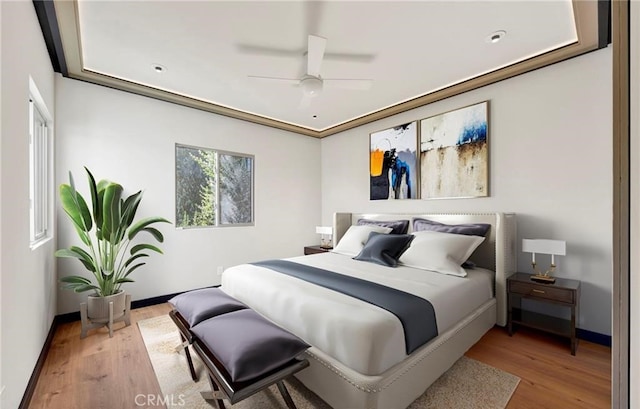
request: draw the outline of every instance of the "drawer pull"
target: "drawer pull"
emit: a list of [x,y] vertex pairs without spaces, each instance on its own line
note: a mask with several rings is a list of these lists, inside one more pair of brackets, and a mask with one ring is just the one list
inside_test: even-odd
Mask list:
[[545,294],[545,291],[536,289],[532,289],[532,292],[541,294]]

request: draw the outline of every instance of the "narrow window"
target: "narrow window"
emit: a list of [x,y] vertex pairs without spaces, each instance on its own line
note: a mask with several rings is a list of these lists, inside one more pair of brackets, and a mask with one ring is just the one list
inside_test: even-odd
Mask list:
[[30,132],[29,139],[30,187],[30,242],[32,247],[49,237],[49,179],[50,159],[49,148],[49,127],[41,109],[32,96],[29,101]]

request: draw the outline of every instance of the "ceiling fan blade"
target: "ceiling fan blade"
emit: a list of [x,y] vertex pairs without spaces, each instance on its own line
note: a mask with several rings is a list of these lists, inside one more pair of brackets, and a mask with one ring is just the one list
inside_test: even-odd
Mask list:
[[305,29],[307,34],[314,34],[319,32],[320,21],[321,21],[323,16],[324,6],[323,2],[319,1],[306,1],[304,4],[305,24],[306,23]]
[[289,49],[282,49],[264,46],[247,44],[236,44],[236,48],[240,53],[259,55],[278,57],[295,57],[299,58],[303,53],[300,49],[295,50]]
[[332,53],[324,53],[324,60],[345,61],[364,63],[372,62],[376,58],[376,54],[358,53],[336,53],[330,52]]
[[305,93],[303,93],[303,95],[300,101],[298,108],[301,109],[306,109],[310,107],[313,96],[309,94]]
[[372,88],[373,84],[373,79],[323,79],[324,86],[328,88],[336,88],[358,90],[368,90]]
[[264,81],[269,81],[276,82],[285,83],[293,85],[297,85],[296,86],[300,84],[300,79],[282,78],[277,77],[257,76],[249,75],[248,78]]
[[311,76],[318,77],[320,76],[320,71],[325,50],[326,46],[326,38],[321,37],[313,35],[308,35],[307,74]]

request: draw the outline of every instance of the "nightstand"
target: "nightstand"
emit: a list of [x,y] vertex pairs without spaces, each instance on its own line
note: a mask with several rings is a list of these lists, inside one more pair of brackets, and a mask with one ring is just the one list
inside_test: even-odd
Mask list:
[[[508,303],[508,330],[510,337],[513,333],[513,325],[516,324],[544,331],[566,337],[571,340],[571,354],[575,356],[577,347],[576,328],[576,318],[579,313],[580,287],[580,281],[576,280],[557,278],[554,284],[544,284],[532,281],[530,274],[520,273],[515,273],[507,279]],[[521,309],[521,299],[531,299],[564,307],[571,308],[571,320],[554,317]]]
[[310,246],[305,246],[304,249],[304,255],[308,255],[313,254],[322,253],[330,251],[333,248],[327,248],[321,247],[318,245],[314,245]]

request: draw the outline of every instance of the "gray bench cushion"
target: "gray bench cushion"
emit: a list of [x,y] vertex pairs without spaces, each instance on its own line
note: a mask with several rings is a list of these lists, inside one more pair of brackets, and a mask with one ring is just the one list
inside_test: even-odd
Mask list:
[[232,312],[203,321],[190,329],[197,336],[224,366],[234,382],[240,382],[250,380],[261,376],[289,362],[311,346],[299,338],[267,320],[251,309],[245,309]]
[[246,309],[247,306],[222,291],[218,288],[208,288],[190,291],[176,296],[168,301],[192,327],[200,322],[215,316],[242,309]]

